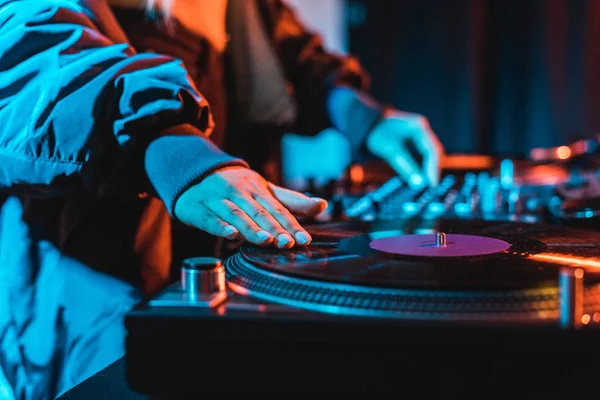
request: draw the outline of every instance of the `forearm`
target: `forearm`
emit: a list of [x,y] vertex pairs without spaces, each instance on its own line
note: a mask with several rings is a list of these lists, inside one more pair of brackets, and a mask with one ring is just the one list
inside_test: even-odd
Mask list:
[[306,29],[289,6],[279,0],[261,0],[263,5],[275,48],[280,56],[288,78],[293,86],[299,110],[297,125],[298,134],[315,134],[324,129],[334,127],[347,137],[352,147],[353,154],[356,159],[361,156],[365,139],[368,133],[381,117],[384,107],[369,96],[370,76],[355,57],[333,54],[325,50],[320,36]]
[[350,144],[353,158],[355,160],[359,160],[367,155],[365,144],[367,137],[374,127],[381,119],[384,115],[386,107],[375,100],[365,92],[351,87],[338,85],[333,87],[330,91],[327,100],[327,111],[333,126],[346,137]]

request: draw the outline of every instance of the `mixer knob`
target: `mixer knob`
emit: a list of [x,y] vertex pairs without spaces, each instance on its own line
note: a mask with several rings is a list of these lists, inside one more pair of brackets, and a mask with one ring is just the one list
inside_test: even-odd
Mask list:
[[225,291],[225,272],[221,260],[217,258],[205,257],[198,257],[194,258],[189,258],[183,261],[181,272],[181,285],[183,290],[193,297],[200,295],[209,295]]
[[500,193],[500,183],[498,178],[491,178],[488,182],[485,189],[481,191],[481,196],[480,201],[481,209],[482,213],[487,214],[492,214],[496,213],[500,211],[501,200]]
[[510,189],[514,184],[515,175],[515,171],[514,160],[506,159],[501,162],[500,167],[500,184],[503,189]]
[[508,213],[512,215],[517,215],[521,213],[522,201],[519,188],[518,187],[510,188],[507,199],[508,207]]
[[457,214],[466,215],[473,213],[475,211],[477,204],[477,194],[473,188],[469,188],[466,190],[464,190],[458,193],[455,199],[454,204],[454,210]]
[[541,200],[539,198],[535,197],[531,197],[526,200],[525,205],[527,212],[532,213],[538,213],[542,210],[543,204]]
[[565,188],[569,190],[580,189],[587,187],[589,183],[582,175],[578,168],[575,167],[571,169],[569,179],[565,186]]
[[478,173],[476,185],[477,187],[477,191],[480,197],[483,197],[483,193],[487,190],[490,179],[490,178],[489,174],[485,171]]

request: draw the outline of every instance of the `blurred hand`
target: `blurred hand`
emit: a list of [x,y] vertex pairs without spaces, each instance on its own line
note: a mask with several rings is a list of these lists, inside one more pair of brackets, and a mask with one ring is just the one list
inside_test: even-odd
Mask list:
[[279,248],[290,248],[297,244],[307,246],[313,238],[302,228],[293,215],[312,216],[319,214],[328,206],[324,199],[311,198],[299,193],[279,187],[268,182],[257,173],[249,169],[241,167],[227,167],[214,172],[182,194],[175,204],[175,216],[184,223],[201,229],[211,234],[229,239],[235,239],[241,236],[251,243],[264,246],[272,244]]
[[[374,128],[367,138],[366,144],[369,151],[374,155],[379,157],[388,163],[395,171],[401,177],[411,186],[420,186],[424,184],[437,185],[440,173],[439,169],[440,159],[444,151],[442,146],[425,117],[419,115],[393,110],[388,110],[381,121]],[[413,143],[414,149],[422,155],[423,163],[421,167],[411,154],[406,144]]]

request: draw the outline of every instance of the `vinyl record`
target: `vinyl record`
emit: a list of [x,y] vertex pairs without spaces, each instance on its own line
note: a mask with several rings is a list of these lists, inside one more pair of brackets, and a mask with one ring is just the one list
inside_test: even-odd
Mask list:
[[[283,251],[275,249],[246,246],[226,263],[227,277],[232,287],[272,301],[328,312],[375,315],[423,314],[428,315],[454,314],[477,315],[488,313],[495,316],[526,312],[553,313],[558,309],[558,279],[561,268],[582,267],[586,273],[586,285],[590,294],[599,293],[600,249],[600,233],[547,225],[469,220],[413,221],[375,223],[355,222],[339,223],[309,227],[314,240],[309,247]],[[437,232],[445,233],[447,240],[445,248],[434,247]],[[590,301],[600,301],[600,297],[593,295]]]
[[[578,243],[574,230],[538,225],[445,220],[426,225],[410,226],[404,221],[375,224],[358,223],[325,225],[309,229],[314,236],[314,243],[307,248],[299,248],[291,251],[254,247],[241,248],[241,254],[249,263],[274,272],[306,279],[374,286],[402,288],[481,289],[518,289],[556,285],[558,271],[563,265],[553,262],[541,262],[540,253],[558,253],[567,256],[583,256],[600,255],[600,238],[590,245],[589,231],[584,234],[585,243]],[[508,249],[490,254],[445,258],[441,257],[400,255],[374,249],[370,244],[375,240],[383,238],[402,238],[408,235],[422,235],[425,240],[435,232],[466,235],[476,238],[492,238],[509,244]],[[476,248],[480,244],[475,241],[472,246]]]

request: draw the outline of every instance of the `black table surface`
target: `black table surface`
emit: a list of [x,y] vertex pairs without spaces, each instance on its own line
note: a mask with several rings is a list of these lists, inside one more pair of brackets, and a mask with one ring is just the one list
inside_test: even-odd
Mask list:
[[63,400],[110,400],[114,399],[123,400],[148,400],[148,397],[144,396],[132,391],[127,384],[125,377],[125,360],[123,357],[65,393],[56,399]]

